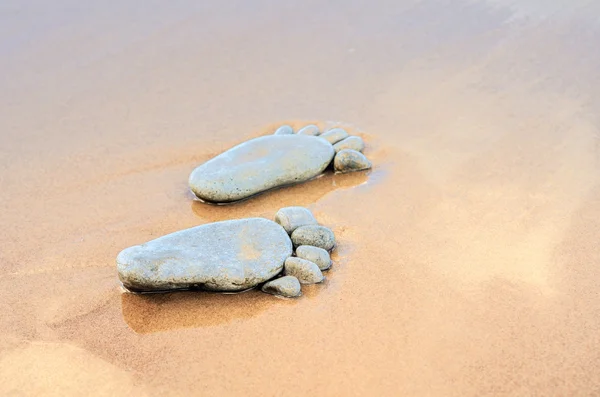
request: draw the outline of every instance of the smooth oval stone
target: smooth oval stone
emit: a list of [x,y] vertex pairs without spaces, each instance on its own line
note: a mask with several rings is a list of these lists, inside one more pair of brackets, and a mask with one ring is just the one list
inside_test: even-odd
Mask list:
[[319,127],[315,125],[307,125],[298,131],[297,134],[302,135],[318,136],[320,133]]
[[275,222],[261,218],[249,218],[207,224],[169,234],[146,243],[125,249],[117,256],[117,266],[119,277],[125,287],[133,291],[157,291],[187,288],[197,288],[216,291],[238,291],[251,288],[276,276],[282,269],[285,259],[292,255],[292,245],[289,237],[283,228]]
[[274,135],[289,135],[294,134],[294,131],[292,127],[288,125],[281,125],[274,133]]
[[307,208],[296,206],[292,207],[286,207],[279,210],[276,214],[275,218],[275,222],[279,224],[285,229],[288,234],[290,234],[297,228],[301,226],[310,225],[314,225],[318,224],[312,213]]
[[296,257],[307,260],[317,264],[320,270],[327,270],[331,267],[332,263],[329,252],[324,249],[318,247],[306,245],[303,245],[296,248]]
[[299,281],[296,277],[292,276],[286,276],[270,281],[264,284],[261,291],[271,294],[286,297],[296,297],[301,296],[301,286]]
[[339,142],[334,145],[334,149],[336,153],[342,150],[346,149],[350,149],[355,150],[361,152],[364,150],[365,146],[364,142],[362,138],[357,136],[351,136]]
[[372,166],[371,162],[361,153],[355,150],[348,149],[344,149],[337,153],[334,159],[334,168],[336,172],[340,172],[342,173],[370,169]]
[[326,227],[318,225],[310,225],[308,226],[303,226],[296,229],[291,235],[291,239],[295,247],[298,247],[304,245],[308,245],[318,247],[331,252],[335,245],[335,239],[333,231]]
[[322,272],[316,264],[307,260],[295,257],[291,257],[286,259],[284,267],[284,274],[293,276],[297,278],[301,284],[312,284],[322,282],[324,279]]
[[337,143],[342,140],[347,138],[349,135],[344,129],[340,128],[334,128],[320,135],[320,138],[322,138],[328,141],[332,145]]
[[195,169],[191,174],[189,180],[190,187],[197,197],[205,201],[222,203],[240,200],[270,189],[277,187],[306,181],[322,173],[330,163],[335,153],[332,146],[318,137],[295,135],[273,135],[256,138],[234,147],[208,161]]

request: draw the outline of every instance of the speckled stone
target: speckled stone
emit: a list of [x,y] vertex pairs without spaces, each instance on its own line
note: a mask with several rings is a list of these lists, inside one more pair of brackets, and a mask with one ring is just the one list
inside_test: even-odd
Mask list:
[[320,133],[319,127],[315,125],[307,125],[299,130],[296,134],[303,135],[318,136]]
[[311,212],[307,208],[296,206],[291,207],[286,207],[279,210],[276,214],[275,221],[283,227],[289,235],[297,228],[301,226],[312,225],[317,225],[318,223]]
[[189,180],[190,187],[197,197],[205,201],[222,203],[237,201],[267,190],[277,187],[306,181],[322,173],[331,162],[335,152],[332,146],[318,137],[293,134],[295,135],[272,135],[256,138],[241,144],[219,155],[196,168],[191,174]]
[[271,294],[290,298],[293,297],[297,297],[301,296],[301,285],[299,281],[296,277],[292,276],[286,276],[270,281],[264,284],[261,291]]
[[251,288],[274,277],[282,270],[284,262],[292,253],[292,244],[289,237],[283,228],[275,222],[261,218],[249,218],[207,224],[169,234],[146,243],[125,249],[117,256],[117,266],[119,277],[125,287],[134,291],[157,291],[188,288],[198,288],[216,291],[238,291]]
[[274,135],[289,135],[294,134],[294,131],[292,127],[288,125],[281,125],[274,133]]
[[321,271],[328,270],[332,266],[332,262],[329,253],[324,249],[313,246],[303,245],[296,248],[296,257],[310,261],[316,264]]
[[344,149],[337,153],[334,159],[334,168],[336,172],[342,173],[370,169],[372,166],[371,162],[361,153],[355,150],[348,149]]
[[308,226],[303,226],[296,229],[291,235],[291,239],[295,247],[298,247],[304,245],[308,245],[318,247],[331,252],[335,245],[335,239],[333,231],[326,227],[318,225],[310,225]]
[[339,142],[334,145],[334,149],[336,153],[342,150],[346,149],[350,149],[355,150],[361,152],[364,150],[365,146],[364,142],[362,138],[357,136],[351,136]]
[[344,129],[340,128],[334,128],[320,135],[320,137],[326,140],[331,144],[333,145],[347,138],[349,135]]
[[324,279],[322,272],[316,264],[307,260],[295,257],[290,257],[285,261],[284,270],[284,274],[293,276],[297,278],[301,284],[312,284],[322,282]]

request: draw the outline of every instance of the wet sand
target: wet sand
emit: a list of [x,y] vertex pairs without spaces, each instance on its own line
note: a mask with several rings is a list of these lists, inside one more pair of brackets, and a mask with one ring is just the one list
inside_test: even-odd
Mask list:
[[[600,247],[600,73],[600,5],[593,1],[424,1],[268,2],[96,2],[90,6],[66,0],[49,3],[9,1],[0,6],[0,311],[0,395],[243,395],[538,396],[595,395],[600,392]],[[237,296],[186,292],[143,296],[122,293],[113,262],[120,249],[184,228],[218,220],[250,216],[273,217],[278,207],[307,205],[322,223],[333,228],[340,244],[325,284],[307,287],[299,300],[284,300],[252,291]],[[234,206],[217,207],[193,201],[186,184],[191,169],[230,146],[273,130],[279,122],[340,121],[365,138],[374,169],[367,173],[325,176],[304,185],[273,191]]]

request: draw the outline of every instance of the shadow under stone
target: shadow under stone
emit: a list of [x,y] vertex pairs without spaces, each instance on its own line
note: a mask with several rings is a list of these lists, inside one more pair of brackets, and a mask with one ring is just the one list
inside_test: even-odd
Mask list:
[[281,187],[256,195],[244,200],[224,205],[217,205],[195,200],[191,203],[192,210],[195,214],[208,222],[212,222],[258,216],[264,216],[269,219],[273,219],[278,209],[289,206],[308,206],[315,203],[327,194],[338,189],[348,189],[365,183],[368,179],[369,171],[362,171],[345,174],[337,174],[327,171],[325,174],[307,182]]
[[122,315],[128,325],[137,333],[152,333],[181,328],[213,326],[233,321],[237,319],[247,319],[253,317],[274,306],[293,305],[298,301],[274,297],[256,290],[251,290],[246,292],[234,294],[213,293],[200,291],[180,291],[168,293],[143,294],[127,293],[121,294]]

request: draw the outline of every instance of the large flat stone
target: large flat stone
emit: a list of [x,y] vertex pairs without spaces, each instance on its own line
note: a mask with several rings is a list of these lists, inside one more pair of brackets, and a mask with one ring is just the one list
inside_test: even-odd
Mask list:
[[207,224],[169,234],[146,243],[125,249],[117,256],[117,266],[120,279],[125,287],[134,291],[158,291],[175,289],[196,288],[217,291],[238,291],[251,288],[276,276],[282,269],[285,260],[292,255],[292,243],[285,230],[275,222],[261,218],[248,218]]
[[192,172],[189,179],[190,188],[200,199],[211,202],[231,202],[243,199],[264,191],[280,186],[307,181],[322,173],[331,162],[335,153],[333,146],[323,139],[306,135],[271,135],[253,139],[232,148],[201,165]]

